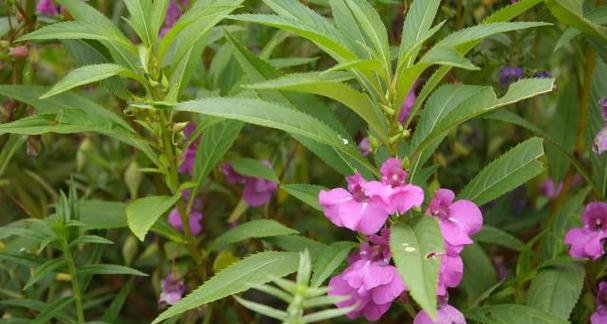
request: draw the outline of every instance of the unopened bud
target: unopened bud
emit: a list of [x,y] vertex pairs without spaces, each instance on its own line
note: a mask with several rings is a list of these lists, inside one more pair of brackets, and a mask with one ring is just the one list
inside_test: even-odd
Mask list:
[[9,49],[9,55],[15,58],[23,58],[28,56],[29,52],[28,47],[24,45],[15,47]]

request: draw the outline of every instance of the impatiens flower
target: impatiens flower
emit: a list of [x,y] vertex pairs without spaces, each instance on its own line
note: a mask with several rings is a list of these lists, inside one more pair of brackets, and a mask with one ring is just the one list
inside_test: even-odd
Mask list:
[[501,69],[500,74],[500,84],[503,86],[507,86],[514,82],[518,80],[522,77],[524,72],[523,68],[519,67],[505,67]]
[[591,324],[602,324],[607,323],[607,282],[603,282],[599,283],[598,287],[598,291],[596,297],[596,308],[595,312],[591,315]]
[[359,152],[364,156],[368,156],[371,152],[371,148],[370,141],[368,137],[365,137],[359,142],[358,147]]
[[447,247],[447,251],[453,251],[459,253],[464,246],[473,243],[471,235],[480,231],[483,223],[483,218],[480,209],[473,202],[466,200],[459,200],[454,202],[455,195],[453,191],[446,189],[439,189],[434,198],[430,203],[426,214],[437,218],[439,222],[439,226]]
[[462,313],[454,307],[448,304],[443,304],[438,307],[437,312],[437,320],[433,321],[429,315],[423,310],[417,314],[414,320],[413,324],[465,324],[467,323]]
[[463,261],[458,254],[451,255],[446,254],[441,257],[441,261],[439,274],[439,278],[437,292],[437,296],[443,296],[447,295],[447,289],[457,287],[461,281],[463,277],[464,266]]
[[40,0],[37,5],[36,9],[40,14],[48,16],[54,16],[58,14],[58,11],[56,6],[54,5],[53,0]]
[[[168,6],[167,11],[165,18],[164,26],[161,30],[159,34],[160,37],[164,36],[173,26],[184,13],[179,5],[177,0],[171,0]],[[188,0],[181,0],[181,4],[184,6],[188,4]]]
[[407,173],[402,167],[402,162],[395,158],[390,158],[383,163],[380,169],[381,177],[381,183],[373,181],[366,186],[369,193],[380,196],[384,201],[390,214],[397,212],[404,213],[414,207],[419,207],[423,204],[424,196],[423,189],[417,186],[406,183]]
[[563,182],[560,182],[558,186],[555,186],[554,182],[552,179],[548,179],[541,185],[541,189],[540,189],[542,193],[546,198],[551,199],[555,198],[559,196],[562,190],[563,186]]
[[348,185],[348,190],[342,188],[338,188],[327,191],[321,191],[319,194],[319,202],[325,214],[330,221],[337,226],[343,227],[369,235],[377,233],[382,228],[390,214],[387,210],[384,202],[379,196],[369,195],[364,188],[369,184],[358,172],[354,175],[346,178]]
[[380,236],[374,236],[373,240],[381,244],[375,245],[363,244],[359,253],[349,258],[349,266],[340,274],[332,278],[329,283],[328,294],[332,296],[348,296],[349,298],[336,304],[339,307],[347,307],[357,304],[356,308],[347,315],[352,320],[362,315],[369,321],[375,321],[388,311],[392,303],[407,289],[396,268],[388,263],[390,259],[389,245],[384,245],[390,234],[386,228]]
[[576,258],[590,258],[595,261],[604,254],[604,250],[603,246],[604,242],[607,237],[607,203],[594,202],[587,205],[582,215],[582,219],[584,224],[583,228],[573,228],[567,233],[564,239],[564,243],[571,245],[569,255]]
[[[190,229],[193,235],[197,235],[201,233],[202,229],[201,221],[203,217],[203,215],[200,211],[202,207],[199,199],[193,198],[197,200],[195,200],[192,205],[192,209],[189,216],[189,223]],[[180,214],[177,207],[176,207],[171,210],[168,216],[168,220],[169,224],[179,231],[183,231],[183,227]],[[183,198],[187,201],[190,194],[187,190],[183,192]]]
[[[183,160],[180,165],[179,172],[182,173],[186,173],[192,175],[194,169],[195,163],[196,153],[200,140],[196,139],[189,147],[187,147],[184,153]],[[191,123],[186,126],[184,130],[184,134],[186,139],[190,137],[196,128],[195,124]]]
[[600,155],[607,151],[607,127],[604,127],[596,136],[594,141],[593,148],[593,152],[596,154]]
[[416,94],[416,90],[418,85],[418,82],[416,81],[408,93],[405,101],[401,109],[399,116],[399,121],[402,125],[406,121],[410,113],[411,109],[415,104],[417,98]]
[[[252,207],[258,207],[269,201],[277,188],[277,184],[267,179],[244,176],[236,172],[229,163],[225,163],[222,167],[222,171],[228,183],[237,184],[244,184],[243,197],[247,204]],[[266,166],[271,167],[270,161],[262,161]]]
[[161,292],[158,303],[160,307],[168,305],[172,305],[176,304],[180,300],[181,300],[186,290],[186,286],[184,285],[183,281],[178,278],[177,275],[172,272],[169,272],[166,278],[161,281]]

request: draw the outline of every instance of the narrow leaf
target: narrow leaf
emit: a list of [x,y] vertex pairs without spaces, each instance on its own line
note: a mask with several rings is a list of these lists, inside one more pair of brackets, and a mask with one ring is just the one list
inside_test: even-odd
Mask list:
[[259,220],[254,220],[241,224],[218,237],[211,245],[210,250],[218,250],[230,244],[253,238],[260,238],[293,234],[297,234],[299,232],[281,224],[276,221],[268,219],[263,219]]

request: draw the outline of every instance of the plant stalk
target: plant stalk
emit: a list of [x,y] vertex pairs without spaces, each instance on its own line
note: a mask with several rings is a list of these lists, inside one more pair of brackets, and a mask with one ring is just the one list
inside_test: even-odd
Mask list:
[[79,324],[85,323],[84,311],[83,306],[82,299],[82,295],[77,275],[77,269],[72,255],[67,242],[64,238],[62,244],[63,253],[67,263],[69,272],[72,280],[71,281],[77,315],[77,319]]

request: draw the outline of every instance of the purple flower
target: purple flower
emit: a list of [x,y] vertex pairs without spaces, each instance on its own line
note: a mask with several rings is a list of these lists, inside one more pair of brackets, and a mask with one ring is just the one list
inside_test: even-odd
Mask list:
[[562,190],[563,186],[563,182],[560,182],[558,186],[556,188],[554,182],[552,179],[548,179],[541,185],[541,189],[540,189],[542,193],[546,198],[551,199],[555,198],[559,196]]
[[371,152],[371,148],[370,141],[368,137],[365,137],[359,142],[358,147],[359,152],[364,156],[368,156]]
[[607,203],[594,202],[587,205],[582,215],[584,226],[580,228],[574,228],[568,231],[564,239],[564,243],[571,245],[569,255],[576,258],[590,258],[595,261],[604,254],[604,250],[603,245],[604,241],[607,237]]
[[522,77],[524,72],[523,68],[519,67],[505,67],[503,68],[502,68],[499,75],[500,75],[500,84],[503,86],[507,86],[514,82],[518,80]]
[[607,122],[607,98],[604,98],[599,101],[599,105],[601,105],[602,111],[602,115],[605,122]]
[[377,233],[385,223],[390,213],[386,210],[386,206],[383,200],[378,196],[368,194],[365,189],[370,182],[365,180],[358,172],[354,175],[346,178],[348,185],[348,190],[342,188],[338,188],[327,191],[322,190],[319,194],[319,202],[329,220],[338,227],[343,227],[369,235]]
[[462,313],[454,307],[446,303],[439,306],[437,311],[437,320],[433,321],[428,314],[424,311],[419,312],[416,316],[414,320],[413,324],[465,324],[467,323]]
[[442,256],[441,260],[437,293],[438,296],[447,296],[447,289],[457,287],[461,281],[463,276],[464,266],[463,261],[458,254],[451,255],[447,254]]
[[416,90],[418,85],[418,81],[415,81],[415,82],[412,87],[408,93],[405,101],[401,109],[399,116],[399,121],[402,125],[406,121],[410,113],[411,108],[414,106],[417,98],[416,95]]
[[349,258],[349,266],[340,274],[332,278],[329,283],[328,294],[332,296],[350,296],[347,300],[337,303],[338,307],[347,307],[357,304],[356,308],[347,315],[352,320],[362,315],[369,321],[375,321],[388,311],[392,303],[396,299],[407,289],[396,268],[389,264],[390,254],[388,243],[389,231],[385,228],[380,236],[369,237],[370,241],[380,242],[376,245],[363,244],[359,253]]
[[607,323],[607,282],[604,281],[599,283],[598,287],[598,291],[596,297],[596,308],[595,312],[591,315],[591,324],[600,324]]
[[[243,197],[247,204],[252,207],[258,207],[264,204],[271,199],[272,195],[277,190],[277,184],[267,179],[244,176],[236,172],[229,163],[225,163],[222,167],[222,171],[228,183],[237,184],[244,184]],[[261,161],[266,165],[271,168],[271,165],[269,161]]]
[[[189,223],[190,229],[193,235],[197,235],[201,233],[202,229],[201,221],[204,215],[201,212],[202,205],[199,199],[193,198],[197,200],[195,200],[192,205],[192,209],[189,216]],[[183,231],[183,227],[180,215],[178,208],[173,208],[168,216],[168,220],[169,224],[179,231]],[[189,200],[190,193],[189,190],[184,190],[182,195],[186,201]]]
[[536,72],[533,76],[536,78],[552,78],[552,73],[549,71],[538,71],[540,72]]
[[176,304],[180,300],[181,300],[186,290],[186,286],[184,285],[183,281],[177,278],[177,275],[172,272],[169,272],[166,278],[161,281],[161,292],[158,303],[160,307],[168,305],[172,305]]
[[446,189],[439,189],[434,198],[430,203],[426,214],[438,218],[440,229],[446,243],[448,253],[453,254],[453,252],[459,253],[463,248],[463,246],[474,243],[469,236],[481,230],[483,222],[483,217],[479,208],[473,202],[466,200],[459,200],[454,202],[455,195],[453,191]]
[[402,162],[395,158],[390,158],[383,163],[380,169],[381,177],[381,183],[376,181],[371,181],[366,189],[370,194],[377,195],[385,202],[387,210],[391,214],[397,212],[402,214],[414,207],[420,207],[424,200],[424,192],[420,187],[406,183],[407,173],[402,167]]
[[[192,175],[195,165],[196,153],[200,140],[196,139],[189,147],[187,147],[184,153],[183,160],[180,165],[179,170],[180,173],[186,173]],[[193,133],[196,128],[196,125],[190,122],[183,131],[186,139],[190,137]]]
[[40,0],[37,5],[36,9],[40,14],[48,16],[56,16],[58,13],[57,7],[54,5],[53,0]]
[[[176,0],[171,0],[168,6],[167,11],[165,18],[164,26],[161,30],[159,34],[160,37],[163,37],[173,26],[183,14],[183,12],[180,6]],[[184,6],[188,4],[188,0],[181,0],[181,5]]]

